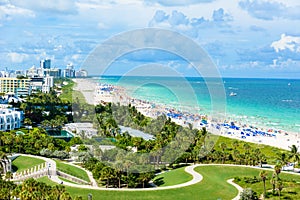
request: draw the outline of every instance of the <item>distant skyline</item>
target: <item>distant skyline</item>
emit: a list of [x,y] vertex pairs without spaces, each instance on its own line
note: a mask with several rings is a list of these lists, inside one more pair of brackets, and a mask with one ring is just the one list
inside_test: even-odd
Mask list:
[[[210,55],[224,77],[291,78],[300,78],[300,2],[296,0],[175,0],[78,0],[58,0],[46,1],[24,0],[0,0],[0,29],[1,33],[0,44],[0,69],[26,69],[34,65],[39,67],[40,60],[49,58],[53,67],[65,68],[68,63],[72,63],[78,69],[89,54],[97,45],[116,34],[130,30],[150,27],[166,29],[176,31],[193,39]],[[194,76],[195,72],[189,64],[175,56],[157,51],[140,51],[122,57],[113,63],[107,73],[114,74],[121,74],[138,65],[156,62],[173,68],[185,76]]]

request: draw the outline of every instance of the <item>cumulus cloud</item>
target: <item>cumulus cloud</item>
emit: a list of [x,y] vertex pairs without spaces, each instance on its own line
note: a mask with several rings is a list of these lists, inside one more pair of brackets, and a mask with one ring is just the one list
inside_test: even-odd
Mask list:
[[169,18],[169,22],[172,26],[183,25],[187,25],[189,23],[189,19],[181,12],[175,11],[173,11],[171,16]]
[[21,63],[29,58],[29,56],[27,54],[12,52],[8,53],[7,55],[12,63]]
[[215,1],[213,0],[145,0],[146,4],[147,3],[153,4],[156,3],[163,6],[184,6],[196,4],[203,3],[207,3]]
[[26,0],[10,0],[10,3],[15,6],[39,12],[48,12],[60,14],[75,14],[77,11],[76,5],[76,1],[70,0],[56,0],[46,1]]
[[290,36],[283,34],[281,35],[281,39],[277,41],[274,41],[271,45],[272,49],[273,47],[277,53],[280,51],[286,50],[287,49],[291,51],[292,52],[300,52],[300,37]]
[[213,18],[213,21],[218,22],[230,21],[232,17],[228,14],[226,14],[223,8],[219,8],[218,10],[214,10],[212,18]]
[[13,5],[9,4],[1,4],[0,2],[0,21],[5,21],[10,20],[16,17],[33,17],[36,15],[31,11],[23,8],[19,8]]
[[151,20],[149,24],[149,26],[155,26],[163,24],[172,27],[180,26],[182,29],[182,26],[186,26],[189,30],[195,28],[206,28],[214,26],[222,26],[226,24],[230,21],[232,20],[232,16],[225,12],[223,8],[219,8],[218,10],[214,10],[212,14],[212,20],[203,18],[205,17],[195,18],[189,18],[183,13],[179,11],[175,10],[173,10],[171,14],[167,14],[165,11],[161,10],[157,10],[155,14]]
[[300,11],[300,6],[290,7],[285,4],[273,1],[257,0],[243,0],[239,2],[240,9],[241,8],[247,11],[251,16],[259,19],[266,20],[273,20],[278,18],[287,19],[297,20],[300,19],[300,14],[299,9]]

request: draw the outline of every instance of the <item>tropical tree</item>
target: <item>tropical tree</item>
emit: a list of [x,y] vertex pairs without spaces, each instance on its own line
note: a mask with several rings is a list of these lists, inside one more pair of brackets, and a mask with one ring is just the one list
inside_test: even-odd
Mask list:
[[7,171],[9,172],[6,172],[5,177],[6,180],[10,181],[13,177],[13,175],[11,171]]
[[298,151],[299,151],[297,147],[295,146],[297,145],[293,145],[289,148],[291,149],[289,157],[289,160],[290,158],[293,163],[294,161],[293,170],[294,171],[295,164],[299,162],[300,158],[300,155]]
[[277,187],[279,198],[279,200],[281,196],[281,192],[284,187],[283,183],[280,179],[279,181],[277,181],[276,187]]
[[145,188],[145,183],[148,183],[153,177],[154,179],[154,174],[150,172],[146,173],[140,173],[138,179],[142,184],[142,187]]
[[30,131],[30,127],[32,124],[32,122],[30,118],[25,118],[24,121],[25,126],[26,125],[28,129],[28,134]]
[[114,177],[114,170],[110,167],[106,166],[101,170],[100,181],[106,181],[106,188],[108,188],[110,184],[110,180]]
[[277,179],[276,181],[276,176],[274,172],[270,181],[270,182],[272,186],[272,192],[274,195],[275,191],[276,183]]
[[260,171],[259,175],[263,183],[263,187],[264,193],[263,192],[264,199],[266,196],[266,181],[268,173],[264,170],[262,171]]
[[282,167],[281,164],[277,164],[274,166],[274,170],[276,174],[277,180],[279,180],[279,175],[281,172]]

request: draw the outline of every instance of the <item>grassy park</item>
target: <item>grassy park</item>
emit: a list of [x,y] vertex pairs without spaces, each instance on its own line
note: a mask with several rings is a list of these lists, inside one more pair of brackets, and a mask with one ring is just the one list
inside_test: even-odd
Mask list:
[[175,185],[187,182],[191,180],[192,180],[192,176],[189,174],[185,172],[185,167],[184,167],[169,171],[166,171],[156,176],[153,181],[158,186],[166,186]]
[[57,169],[60,171],[64,172],[71,175],[79,178],[84,180],[88,182],[90,182],[89,178],[86,172],[83,170],[79,168],[65,163],[61,161],[56,160]]
[[[163,196],[163,199],[208,199],[231,199],[237,195],[238,191],[232,186],[226,182],[229,179],[237,177],[258,177],[261,169],[233,166],[202,166],[194,169],[203,176],[203,180],[196,184],[182,188],[174,189],[151,191],[105,191],[82,189],[78,188],[66,187],[67,191],[71,193],[74,196],[82,195],[86,200],[88,194],[92,194],[94,198],[92,199],[111,199],[109,200],[118,199],[161,199]],[[290,196],[290,199],[300,199],[300,194],[297,193],[300,186],[295,187],[300,180],[300,176],[282,173],[281,172],[280,177],[285,180],[289,180],[295,183],[294,185],[289,184],[285,185],[283,192],[286,196]],[[169,176],[166,182],[168,184],[179,182],[178,181],[176,172],[181,173],[186,173],[181,168],[173,171],[175,176]],[[263,190],[262,182],[260,181],[256,184],[252,185],[241,185],[247,187],[251,186],[256,191],[260,194]],[[267,182],[267,188],[270,189],[271,185]],[[49,183],[50,180],[43,180],[43,182]],[[269,171],[269,175],[273,172]]]
[[13,171],[18,172],[24,171],[25,170],[43,163],[45,163],[45,161],[41,159],[37,158],[30,157],[26,156],[18,156],[12,163],[12,165]]

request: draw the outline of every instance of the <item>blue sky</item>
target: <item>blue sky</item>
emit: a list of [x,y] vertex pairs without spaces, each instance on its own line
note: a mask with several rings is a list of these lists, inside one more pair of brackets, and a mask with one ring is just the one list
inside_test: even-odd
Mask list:
[[[126,31],[150,27],[166,29],[182,33],[197,42],[210,56],[219,69],[222,75],[228,77],[263,77],[300,78],[300,4],[298,0],[183,0],[57,0],[47,1],[25,0],[0,0],[0,29],[1,33],[0,42],[0,69],[7,67],[11,69],[25,69],[38,64],[40,59],[51,58],[52,66],[63,67],[72,62],[76,68],[80,67],[88,55],[97,45],[116,34]],[[159,52],[154,52],[152,56],[147,52],[137,52],[119,59],[111,66],[110,73],[123,73],[119,66],[126,66],[127,70],[134,66],[151,62],[157,62],[173,68],[186,76],[194,76],[195,72],[189,64],[169,54]]]

